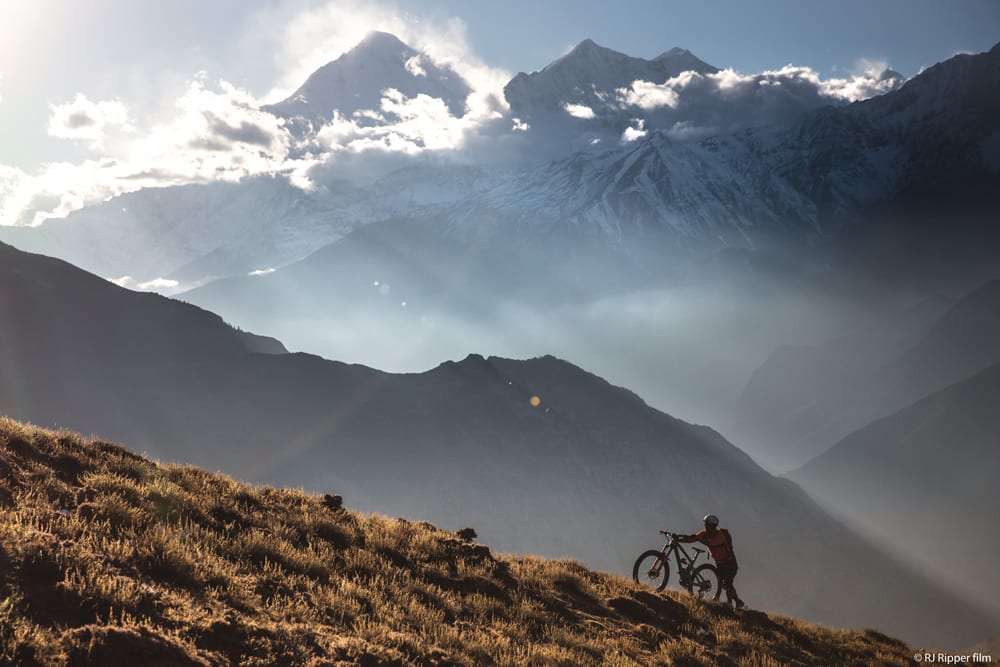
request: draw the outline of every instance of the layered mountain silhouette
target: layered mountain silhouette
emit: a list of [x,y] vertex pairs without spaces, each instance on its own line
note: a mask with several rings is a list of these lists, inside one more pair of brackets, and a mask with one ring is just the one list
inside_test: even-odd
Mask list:
[[996,397],[1000,396],[1000,362],[852,433],[825,452],[788,474],[824,505],[850,519],[882,545],[921,565],[936,578],[996,611],[1000,584],[995,555],[1000,546],[1000,532],[996,520],[996,482],[1000,473],[997,439],[1000,426]]
[[61,262],[0,246],[1,341],[0,408],[12,417],[128,441],[157,458],[190,462],[260,481],[275,481],[344,494],[354,507],[425,517],[447,526],[472,525],[497,548],[573,557],[622,573],[637,553],[655,544],[657,527],[692,530],[705,510],[720,513],[737,538],[744,595],[760,607],[784,611],[840,625],[875,626],[931,644],[966,646],[987,637],[990,619],[887,556],[831,518],[792,483],[772,477],[710,428],[691,425],[651,408],[635,395],[552,356],[525,361],[471,356],[424,373],[395,375],[300,354],[259,354],[253,341],[209,312],[156,296],[132,293]]
[[953,303],[940,298],[928,300],[892,317],[882,325],[815,347],[782,348],[775,352],[754,375],[743,394],[743,422],[733,428],[747,434],[751,450],[768,462],[803,463],[854,431],[1000,362],[1000,281],[991,281]]

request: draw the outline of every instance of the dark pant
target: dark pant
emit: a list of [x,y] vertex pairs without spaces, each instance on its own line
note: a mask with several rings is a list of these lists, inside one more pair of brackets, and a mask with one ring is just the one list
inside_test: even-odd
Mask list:
[[738,564],[735,558],[716,566],[719,575],[720,583],[725,591],[728,599],[732,601],[738,600],[739,598],[734,587],[734,579],[738,570]]

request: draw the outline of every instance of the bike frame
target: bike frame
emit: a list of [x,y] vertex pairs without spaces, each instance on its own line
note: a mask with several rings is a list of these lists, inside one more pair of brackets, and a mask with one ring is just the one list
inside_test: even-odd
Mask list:
[[[670,554],[673,553],[676,563],[679,580],[695,575],[695,563],[699,556],[706,551],[696,547],[692,550],[696,552],[694,558],[684,549],[682,545],[675,537],[671,537],[661,550],[661,561],[664,563],[668,562]],[[683,565],[682,558],[687,561],[687,566]]]

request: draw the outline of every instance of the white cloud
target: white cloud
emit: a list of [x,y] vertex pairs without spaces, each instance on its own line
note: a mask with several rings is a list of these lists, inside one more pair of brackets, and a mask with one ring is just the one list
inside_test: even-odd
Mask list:
[[412,57],[405,62],[405,68],[409,73],[415,77],[426,77],[426,71],[421,64],[421,56],[417,55]]
[[640,119],[633,119],[637,126],[626,128],[621,138],[622,142],[629,143],[637,140],[647,135],[647,131],[644,129],[645,123],[644,119],[638,118]]
[[852,102],[862,100],[889,92],[901,85],[903,81],[900,77],[885,75],[889,67],[887,62],[867,59],[860,59],[856,64],[854,73],[847,79],[830,79],[822,83],[825,93],[833,97],[837,97]]
[[660,85],[645,81],[637,80],[627,89],[621,89],[617,91],[621,102],[626,105],[637,107],[644,110],[650,110],[662,107],[676,108],[679,98],[673,87],[672,80]]
[[452,114],[443,100],[421,94],[409,99],[398,90],[390,88],[383,92],[379,116],[384,122],[379,125],[363,125],[354,118],[348,119],[335,110],[333,119],[319,130],[317,138],[323,146],[335,152],[345,150],[356,152],[375,150],[399,152],[414,155],[426,150],[434,151],[459,149],[463,146],[468,133],[478,127],[478,122],[466,116],[457,117]]
[[[756,74],[742,74],[730,69],[703,75],[693,71],[684,72],[662,83],[637,80],[628,87],[616,90],[618,103],[625,108],[637,108],[648,112],[661,110],[698,109],[710,114],[728,116],[732,119],[741,118],[746,121],[767,122],[769,113],[772,121],[780,116],[831,103],[853,102],[891,91],[903,83],[901,77],[883,75],[888,66],[882,62],[862,60],[856,64],[857,71],[849,77],[824,79],[812,68],[790,65]],[[686,130],[684,125],[677,132]]]
[[596,115],[593,109],[585,105],[568,103],[564,103],[563,108],[568,114],[574,117],[582,119],[593,119]]
[[69,139],[86,141],[94,148],[101,148],[107,128],[117,127],[127,132],[135,131],[130,123],[126,106],[120,100],[112,100],[95,102],[78,92],[72,101],[61,104],[50,104],[50,115],[48,127],[48,133],[52,136]]
[[269,268],[265,269],[260,269],[252,271],[247,274],[249,276],[257,276],[266,275],[274,272],[277,270],[274,268]]
[[179,281],[160,277],[140,283],[131,275],[126,275],[118,278],[107,278],[108,281],[113,283],[118,286],[128,289],[143,291],[155,291],[160,292],[178,287],[180,285]]
[[[127,142],[118,142],[101,158],[76,163],[60,162],[43,164],[35,175],[9,167],[0,167],[0,224],[41,224],[47,218],[64,217],[74,210],[141,188],[218,181],[237,181],[244,177],[267,173],[301,174],[303,162],[289,159],[291,139],[283,120],[258,110],[258,101],[248,93],[220,80],[216,88],[209,88],[200,75],[176,101],[172,117],[167,121],[133,133]],[[80,131],[75,137],[100,141],[96,133],[86,135],[82,133],[127,118],[123,110],[94,103],[79,95],[72,103],[54,108],[52,127]],[[72,115],[82,111],[90,121],[104,113],[101,123],[88,123],[83,117],[73,120]]]
[[175,280],[159,277],[152,280],[140,283],[137,286],[140,290],[155,291],[176,287],[179,285],[179,281]]

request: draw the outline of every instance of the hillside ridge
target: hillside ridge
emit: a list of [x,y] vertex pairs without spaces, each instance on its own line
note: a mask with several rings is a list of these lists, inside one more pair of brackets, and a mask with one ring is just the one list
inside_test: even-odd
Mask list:
[[876,631],[834,630],[756,611],[742,614],[677,593],[657,594],[641,590],[622,578],[589,570],[574,561],[497,554],[426,523],[356,513],[340,507],[340,498],[314,496],[295,490],[253,486],[193,467],[154,463],[114,444],[36,428],[0,416],[0,593],[0,662],[18,665],[144,664],[149,665],[499,665],[675,664],[698,665],[833,664],[906,665],[914,650]]

